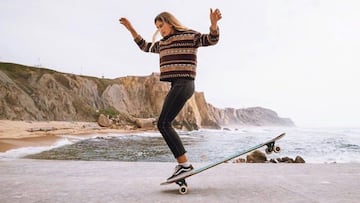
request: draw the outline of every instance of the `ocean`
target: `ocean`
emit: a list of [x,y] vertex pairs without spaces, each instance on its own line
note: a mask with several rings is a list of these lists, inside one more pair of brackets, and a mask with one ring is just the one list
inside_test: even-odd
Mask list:
[[[189,158],[191,162],[211,162],[233,154],[263,142],[285,132],[287,135],[276,143],[282,150],[278,153],[274,153],[267,155],[268,159],[274,158],[287,157],[294,158],[299,155],[308,163],[360,163],[360,128],[300,128],[296,127],[292,128],[272,127],[244,127],[236,129],[218,130],[203,130],[187,132],[183,131],[179,132]],[[174,158],[161,136],[158,132],[141,132],[143,133],[123,134],[93,135],[92,138],[80,138],[76,136],[64,135],[62,139],[53,146],[43,147],[29,147],[11,150],[0,154],[0,160],[8,160],[24,158],[29,159],[75,160],[101,161],[160,162],[174,162]],[[264,151],[265,147],[260,150]]]

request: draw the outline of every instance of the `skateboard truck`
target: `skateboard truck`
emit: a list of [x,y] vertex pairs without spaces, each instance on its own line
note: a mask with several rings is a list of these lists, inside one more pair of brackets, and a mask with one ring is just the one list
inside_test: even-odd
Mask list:
[[269,154],[273,152],[277,153],[280,152],[281,148],[278,146],[276,145],[275,147],[275,142],[271,142],[265,145],[268,147],[265,149],[266,154]]

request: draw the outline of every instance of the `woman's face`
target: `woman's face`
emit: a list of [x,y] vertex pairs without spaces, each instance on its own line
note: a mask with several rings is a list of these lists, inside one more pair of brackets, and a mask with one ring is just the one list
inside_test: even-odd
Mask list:
[[155,22],[155,24],[161,35],[163,37],[167,36],[173,33],[173,26],[165,22],[161,21],[159,21],[159,20]]

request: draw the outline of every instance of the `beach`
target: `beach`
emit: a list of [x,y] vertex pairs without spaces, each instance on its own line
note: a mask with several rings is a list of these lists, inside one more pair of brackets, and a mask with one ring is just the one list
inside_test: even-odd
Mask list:
[[105,135],[109,133],[128,133],[136,131],[134,130],[117,129],[107,128],[103,128],[99,126],[96,122],[80,122],[58,121],[20,121],[0,120],[0,152],[4,152],[13,149],[24,147],[46,146],[50,146],[60,139],[64,135],[70,135],[82,137],[88,137],[96,134],[100,134]]

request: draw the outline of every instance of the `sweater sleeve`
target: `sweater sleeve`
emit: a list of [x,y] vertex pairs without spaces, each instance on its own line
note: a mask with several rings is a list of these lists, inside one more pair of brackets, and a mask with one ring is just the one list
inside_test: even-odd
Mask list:
[[217,44],[217,43],[219,40],[219,28],[215,29],[217,30],[212,30],[210,27],[210,31],[209,34],[199,34],[198,37],[195,38],[197,46],[209,46]]
[[139,35],[138,37],[134,39],[135,42],[139,47],[142,51],[146,52],[159,53],[159,43],[158,41],[154,43],[154,46],[150,46],[153,44],[151,43],[146,41]]

